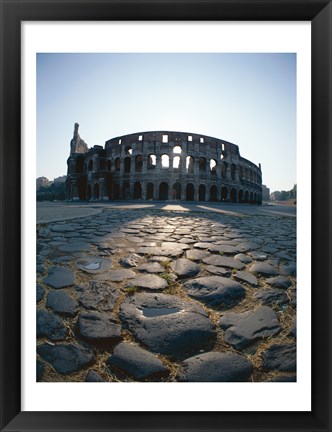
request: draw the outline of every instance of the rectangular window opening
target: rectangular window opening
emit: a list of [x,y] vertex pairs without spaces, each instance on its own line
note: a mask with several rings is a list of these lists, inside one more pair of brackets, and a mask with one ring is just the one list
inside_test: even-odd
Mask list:
[[138,139],[140,141],[144,140],[143,139],[143,136],[141,134]]
[[204,138],[202,136],[200,139],[200,143],[204,143]]
[[163,135],[162,138],[162,142],[164,143],[168,143],[168,135]]
[[188,136],[188,141],[191,142],[192,140],[192,136]]

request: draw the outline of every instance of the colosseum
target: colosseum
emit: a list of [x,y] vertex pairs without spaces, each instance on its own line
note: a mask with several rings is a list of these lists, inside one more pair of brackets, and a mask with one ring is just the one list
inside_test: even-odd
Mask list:
[[261,165],[257,165],[239,155],[239,146],[223,140],[199,134],[185,132],[161,131],[139,132],[110,139],[105,143],[105,147],[96,145],[91,148],[83,141],[78,132],[79,125],[75,122],[74,135],[70,144],[71,150],[67,163],[68,167],[66,185],[67,200],[168,200],[230,202],[262,204],[262,178]]

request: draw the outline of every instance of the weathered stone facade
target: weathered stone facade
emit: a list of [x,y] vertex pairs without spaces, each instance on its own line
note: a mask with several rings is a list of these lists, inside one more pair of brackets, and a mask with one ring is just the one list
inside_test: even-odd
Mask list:
[[261,167],[240,156],[239,146],[223,140],[203,135],[183,132],[163,131],[141,132],[110,139],[105,144],[105,148],[97,145],[89,149],[78,133],[78,124],[75,123],[74,136],[71,142],[71,152],[67,161],[68,169],[66,187],[68,200],[78,199],[83,200],[127,200],[131,199],[156,200],[217,201],[262,204],[262,178]]

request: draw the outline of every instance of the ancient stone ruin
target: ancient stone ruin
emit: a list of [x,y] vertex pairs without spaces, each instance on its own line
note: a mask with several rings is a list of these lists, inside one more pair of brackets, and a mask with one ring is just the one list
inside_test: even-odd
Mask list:
[[262,203],[262,178],[261,165],[258,166],[241,156],[237,145],[220,139],[198,134],[184,132],[162,131],[139,132],[110,139],[105,143],[105,147],[97,145],[89,149],[78,133],[79,125],[75,122],[73,139],[70,144],[71,151],[67,162],[68,168],[66,186],[66,195],[68,200],[133,200],[180,200],[193,201],[232,202],[258,204]]

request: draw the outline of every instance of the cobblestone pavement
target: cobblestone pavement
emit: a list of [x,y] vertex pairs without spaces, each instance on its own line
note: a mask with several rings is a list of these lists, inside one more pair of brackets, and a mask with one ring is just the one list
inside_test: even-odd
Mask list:
[[37,381],[199,381],[203,382],[240,381],[296,381],[296,218],[288,216],[256,214],[226,214],[204,211],[164,211],[148,208],[103,208],[100,213],[76,219],[37,224]]

